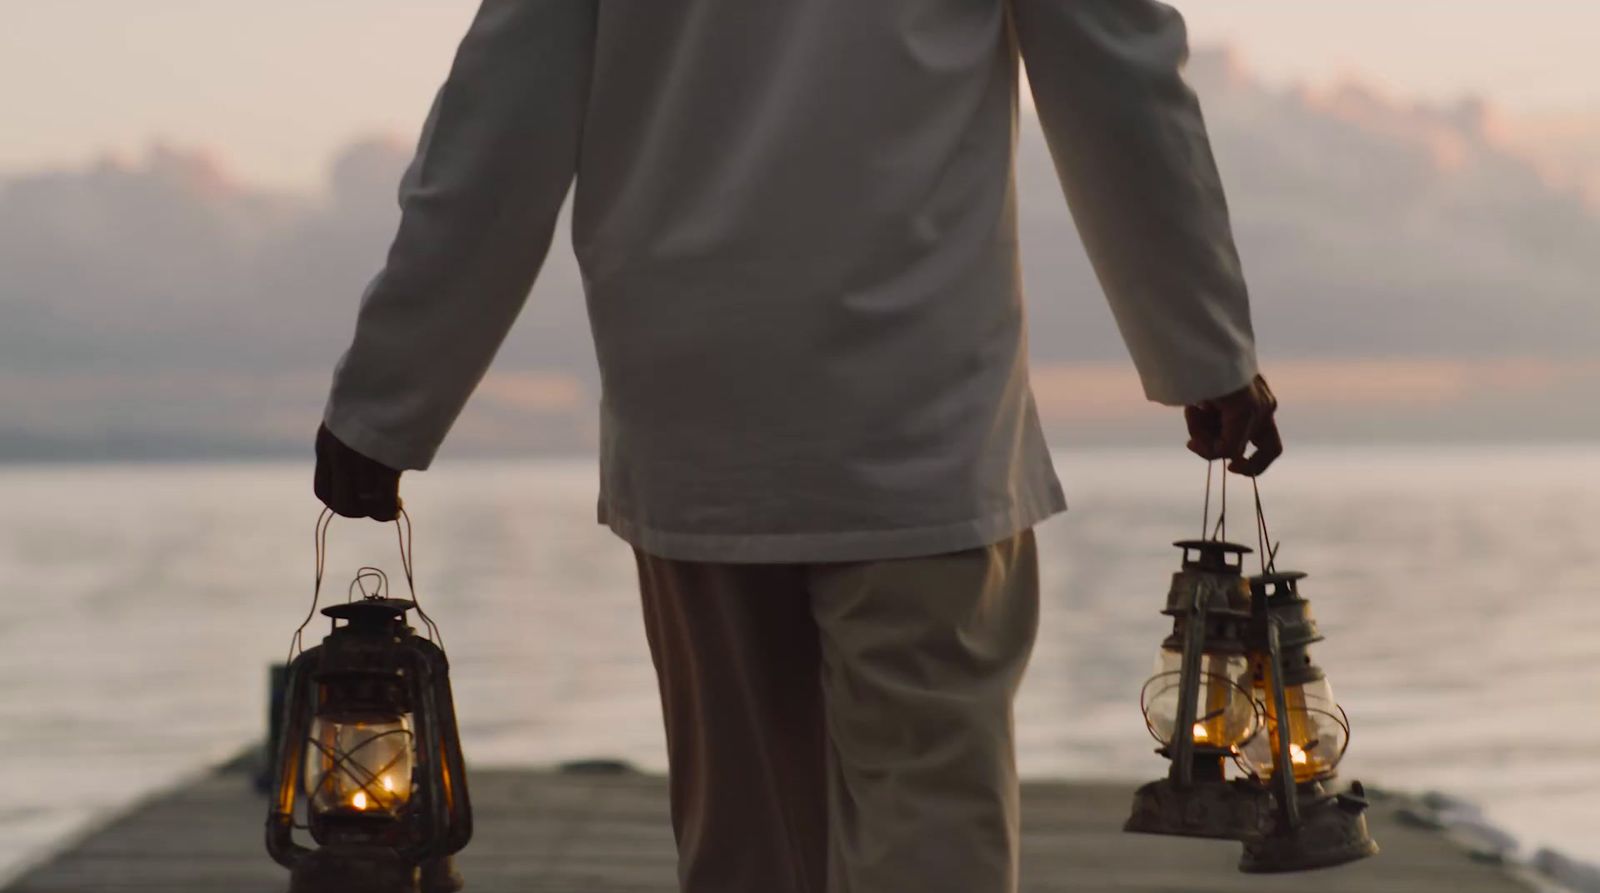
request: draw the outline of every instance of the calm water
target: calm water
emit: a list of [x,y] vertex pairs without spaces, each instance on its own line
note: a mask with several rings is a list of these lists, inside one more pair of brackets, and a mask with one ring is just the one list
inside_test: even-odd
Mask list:
[[[1600,780],[1600,448],[1304,451],[1284,461],[1264,483],[1270,522],[1285,544],[1279,563],[1312,572],[1306,587],[1329,640],[1316,650],[1355,724],[1345,775],[1404,789],[1443,789],[1476,801],[1524,843],[1600,861],[1592,830]],[[0,638],[0,874],[103,814],[232,754],[264,728],[265,674],[308,606],[313,515],[308,468],[284,465],[12,468],[0,471],[0,577],[7,613]],[[611,754],[657,770],[665,766],[658,705],[638,612],[630,551],[591,521],[595,471],[587,461],[448,466],[408,481],[407,500],[417,522],[421,594],[446,634],[469,757],[478,763],[518,764]],[[1153,777],[1163,771],[1136,711],[1137,694],[1167,622],[1157,614],[1177,554],[1167,543],[1199,532],[1203,465],[1176,452],[1060,454],[1057,458],[1074,511],[1039,528],[1046,601],[1039,643],[1019,705],[1020,759],[1028,775]],[[394,568],[392,528],[343,521],[333,527],[332,573],[338,597],[355,566],[376,561]],[[1244,500],[1236,499],[1235,539],[1248,535]]]

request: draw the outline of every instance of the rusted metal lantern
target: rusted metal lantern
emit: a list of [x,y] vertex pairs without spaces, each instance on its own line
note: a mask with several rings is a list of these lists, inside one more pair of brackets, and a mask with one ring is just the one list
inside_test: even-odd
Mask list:
[[1375,855],[1379,850],[1369,833],[1365,816],[1367,804],[1361,784],[1354,781],[1344,793],[1329,791],[1349,741],[1349,718],[1334,699],[1325,671],[1312,661],[1308,647],[1323,639],[1299,586],[1304,572],[1276,572],[1270,565],[1250,580],[1252,611],[1250,642],[1251,684],[1265,714],[1265,733],[1245,745],[1240,757],[1271,796],[1272,805],[1257,833],[1244,838],[1245,850],[1240,869],[1249,872],[1284,872],[1335,866]]
[[[433,639],[437,629],[413,599],[387,598],[386,581],[372,593],[321,610],[333,627],[321,644],[304,651],[290,662],[267,826],[267,847],[273,858],[291,870],[290,893],[445,893],[463,888],[450,857],[464,847],[472,834],[471,811],[444,650]],[[318,521],[318,584],[319,591],[326,521]],[[430,636],[419,635],[407,621],[414,609],[428,627]],[[308,831],[314,848],[295,841],[296,829]],[[402,553],[410,580],[409,556],[402,536]]]
[[[1358,781],[1339,793],[1330,787],[1349,741],[1349,719],[1335,701],[1325,672],[1310,659],[1309,646],[1323,639],[1299,587],[1305,573],[1277,571],[1257,491],[1257,523],[1262,545],[1262,574],[1246,578],[1241,565],[1252,549],[1217,538],[1177,542],[1184,554],[1182,569],[1173,576],[1163,613],[1173,618],[1172,632],[1161,645],[1155,674],[1145,685],[1140,700],[1146,724],[1171,766],[1167,776],[1138,789],[1125,831],[1238,840],[1245,846],[1239,869],[1255,873],[1300,871],[1334,866],[1372,856],[1379,851],[1366,828],[1364,791]],[[1243,778],[1228,779],[1230,761],[1245,773]]]
[[1139,788],[1125,831],[1238,840],[1256,832],[1260,819],[1262,795],[1257,785],[1226,778],[1226,766],[1259,737],[1263,727],[1262,709],[1253,695],[1248,637],[1252,621],[1251,592],[1241,567],[1249,548],[1220,540],[1192,540],[1175,543],[1183,552],[1182,568],[1174,574],[1163,613],[1173,618],[1172,630],[1157,655],[1156,672],[1145,685],[1140,699],[1147,726],[1160,745],[1158,752],[1170,761],[1169,775]]

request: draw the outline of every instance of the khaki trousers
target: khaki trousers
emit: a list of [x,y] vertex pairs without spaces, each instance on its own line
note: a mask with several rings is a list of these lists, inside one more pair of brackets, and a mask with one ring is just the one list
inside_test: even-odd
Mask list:
[[669,754],[671,809],[683,893],[1014,893],[1018,886],[1019,814],[1012,705],[1033,645],[1038,617],[1037,555],[1032,530],[991,546],[913,559],[821,564],[719,564],[668,560],[636,551],[647,635],[658,675]]

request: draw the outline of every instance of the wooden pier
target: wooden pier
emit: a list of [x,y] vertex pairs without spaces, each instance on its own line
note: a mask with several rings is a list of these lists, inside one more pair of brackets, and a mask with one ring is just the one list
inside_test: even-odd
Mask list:
[[[1370,822],[1383,854],[1353,866],[1292,876],[1248,876],[1236,872],[1237,844],[1127,835],[1120,831],[1133,786],[1119,783],[1031,782],[1024,789],[1023,888],[1030,893],[1249,893],[1336,893],[1527,893],[1539,887],[1487,853],[1474,854],[1442,832],[1428,829],[1410,811],[1416,804],[1399,798],[1376,796]],[[459,861],[471,893],[675,893],[674,855],[664,778],[630,771],[477,770],[472,777],[477,834]],[[288,873],[268,860],[262,841],[265,800],[254,791],[247,771],[235,765],[148,800],[92,832],[15,881],[3,893],[282,893]]]

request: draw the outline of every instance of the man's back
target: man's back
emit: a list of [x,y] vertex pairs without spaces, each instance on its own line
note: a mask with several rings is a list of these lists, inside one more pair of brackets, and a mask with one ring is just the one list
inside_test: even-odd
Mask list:
[[984,214],[991,225],[1003,209],[964,207],[1001,192],[1009,165],[1008,133],[1017,66],[1007,33],[1004,4],[995,0],[881,0],[867,5],[846,0],[705,0],[601,6],[580,161],[576,242],[589,274],[600,279],[633,261],[614,252],[649,250],[645,263],[685,264],[739,257],[751,267],[792,265],[796,260],[830,265],[816,277],[853,276],[875,241],[892,254],[910,245],[918,254],[937,244],[962,217]]
[[[820,546],[839,556],[939,550],[1021,520],[1032,523],[1061,506],[1026,388],[1010,174],[1017,75],[1003,4],[986,0],[814,0],[714,0],[708,3],[603,5],[580,157],[574,226],[604,382],[602,512],[648,546],[686,558],[710,537],[748,557],[793,558]],[[701,479],[710,468],[719,486],[708,493]]]
[[[1089,243],[1154,398],[1169,402],[1236,389],[1255,373],[1245,297],[1197,110],[1176,72],[1184,51],[1181,20],[1142,0],[760,0],[488,0],[440,96],[403,194],[407,214],[388,267],[369,292],[355,345],[340,368],[328,426],[363,452],[402,468],[425,466],[510,323],[546,249],[557,206],[576,175],[574,232],[603,379],[601,519],[635,545],[668,558],[729,561],[813,561],[928,554],[995,542],[1064,508],[1028,388],[1012,172],[1019,48],[1027,53],[1042,116]],[[422,368],[396,369],[394,345],[432,345]],[[1146,214],[1155,195],[1168,207]]]

